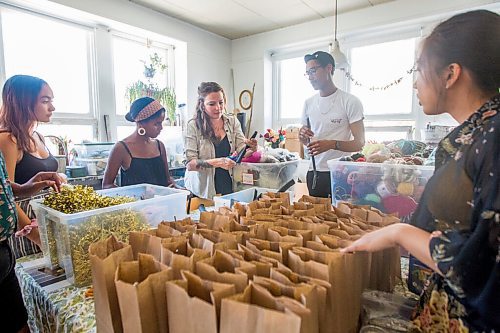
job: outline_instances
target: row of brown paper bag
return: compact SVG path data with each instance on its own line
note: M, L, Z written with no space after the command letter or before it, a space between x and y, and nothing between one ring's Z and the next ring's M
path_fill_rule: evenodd
M130 236L133 252L110 242L94 255L93 267L97 257L106 268L96 268L97 276L110 271L122 260L137 259L141 252L151 253L157 261L170 267L169 278L178 280L186 277L182 270L197 271L207 280L233 283L236 292L246 292L247 296L236 299L240 301L252 299L255 287L250 288L249 279L278 277L289 279L290 283L299 276L302 282L312 283L326 292L325 304L318 313L319 332L351 332L355 330L360 307L358 294L367 286L382 289L391 289L399 269L397 265L398 253L392 249L372 255L358 254L341 255L336 249L359 237L359 233L372 230L372 226L367 224L358 216L352 216L340 210L333 212L326 210L324 203L314 203L313 210L319 210L314 215L301 216L300 221L294 216L278 216L262 212L239 217L247 225L242 225L236 222L237 213L203 214L203 222L198 225L189 220L161 224L157 230L144 233L135 233ZM120 331L114 319L117 315L110 304L116 296L110 287L115 277L103 279L98 278L94 280L96 300L97 324L105 331ZM297 310L301 319L301 331L310 332L311 325L307 321L309 317ZM289 311L287 307L277 306L275 301L272 311ZM295 203L297 208L307 208L311 203L305 202L301 204ZM276 289L276 284L265 283L272 291ZM388 261L393 271L388 273L385 268ZM99 300L101 295L108 298L108 304ZM151 283L142 281L139 273L139 280L133 283ZM198 230L198 226L215 228ZM104 280L98 287L95 280ZM295 274L282 264L289 266ZM120 253L130 251L126 256ZM259 236L266 239L251 238ZM114 255L106 257L111 251ZM102 293L103 285L107 291Z
M207 280L187 271L182 271L182 280L175 278L172 269L158 262L151 255L139 254L138 260L132 261L132 248L111 238L95 244L90 248L94 282L98 332L171 332L176 333L219 332L233 332L237 329L244 332L267 332L279 327L288 332L306 333L317 332L314 327L318 322L317 314L319 306L317 299L315 286L302 285L300 292L266 278L257 279L257 285L244 283L241 288L241 294L236 294L238 284L222 275ZM234 270L238 275L238 269L230 268L236 264L242 269L247 269L252 265L243 263L235 263L228 254L217 251L213 258L217 265L226 266L217 269ZM258 285L264 285L274 291L274 295L267 289ZM213 282L213 279L218 279L228 283ZM199 262L202 271L205 263ZM116 293L116 297L111 297L111 292ZM220 329L217 318L221 318ZM107 248L106 252L101 251L102 247ZM309 305L313 310L307 308L304 304ZM113 279L114 285L109 282Z
M122 321L126 332L162 332L161 327L165 328L165 322L162 326L150 325L154 322L162 323L151 309L164 309L159 300L155 299L151 290L162 289L157 286L165 281L181 278L173 275L174 269L159 264L141 264L141 259L146 257L140 253L138 262L124 262L120 264L120 260L132 260L131 247L120 244L114 252L104 258L91 254L93 273L97 319L99 331L110 332L121 332L115 325L120 322L118 312L111 307L113 297L109 297L114 289L109 287L109 281L113 271L112 267L117 267L116 276L116 290L123 295L118 297L125 307L120 313L128 320ZM367 267L358 254L354 255L342 255L338 252L319 252L307 248L293 247L289 254L289 265L292 271L297 272L303 281L308 281L306 277L330 283L325 289L328 296L324 303L328 306L320 308L331 310L321 315L309 317L302 315L300 332L318 332L310 329L312 320L318 323L321 332L354 332L359 312L359 303L354 295L358 294L366 284L367 273L362 270ZM259 280L256 267L250 263L232 259L230 255L216 250L214 256L196 262L197 274L206 280L215 281L232 285L236 292L246 292L248 277ZM283 271L292 274L276 260L278 267L267 261L267 268L259 273L267 277L267 273L274 270L274 276L283 276ZM108 272L107 277L99 281L99 272ZM108 304L104 307L102 300L108 296ZM186 257L180 253L175 256ZM115 327L110 331L113 322ZM351 279L358 275L359 279ZM233 309L238 309L242 306L237 306ZM275 304L271 309L276 310ZM109 311L102 311L108 307Z

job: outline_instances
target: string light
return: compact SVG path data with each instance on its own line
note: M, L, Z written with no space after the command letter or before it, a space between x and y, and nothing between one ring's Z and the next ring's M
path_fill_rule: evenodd
M404 78L411 75L416 71L416 67L415 66L408 70L407 70L405 75L400 77L385 85L381 86L371 86L369 87L355 79L350 72L343 68L339 68L339 70L343 71L346 77L356 86L358 86L366 88L371 91L384 91L392 87L401 83Z

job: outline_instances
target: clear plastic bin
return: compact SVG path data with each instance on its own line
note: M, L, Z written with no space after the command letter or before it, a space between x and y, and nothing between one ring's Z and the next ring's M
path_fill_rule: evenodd
M274 189L255 187L245 189L237 192L217 197L217 196L213 198L215 205L215 209L217 210L221 207L231 207L232 205L231 203L237 202L245 204L249 203L256 199L260 194L270 192L276 192L276 190ZM293 191L285 191L289 193L291 204L294 196Z
M233 167L233 187L234 191L239 191L253 187L261 187L275 190L279 189L292 179L297 180L297 171L300 160L295 160L278 163L242 163Z
M186 202L189 192L181 190L146 184L140 184L118 188L96 191L100 194L107 196L126 196L135 198L137 201L104 208L71 214L65 214L43 205L43 199L33 200L31 203L35 211L40 228L40 234L46 266L53 268L57 263L64 268L69 282L79 286L85 286L91 283L90 265L88 255L88 246L92 243L108 237L113 234L125 242L128 237L129 230L143 230L151 227L155 227L162 221L169 221L186 217Z
M383 163L370 163L329 160L328 164L331 175L332 201L335 206L340 201L345 201L361 205L369 205L379 209L385 213L397 213L403 222L407 222L415 210L428 180L434 172L434 166L423 166Z
M104 159L107 159L114 144L115 143L109 142L103 143L89 143L75 144L74 147L77 153L77 157L80 158Z
M105 171L108 162L108 158L75 158L75 161L78 166L85 166L87 170L87 174L90 176L103 175Z

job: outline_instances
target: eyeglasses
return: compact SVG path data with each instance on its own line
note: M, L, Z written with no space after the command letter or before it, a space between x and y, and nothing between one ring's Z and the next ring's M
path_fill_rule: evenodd
M322 67L323 66L316 66L314 67L313 67L308 70L307 69L305 73L304 74L304 75L307 79L307 77L315 75L318 69Z

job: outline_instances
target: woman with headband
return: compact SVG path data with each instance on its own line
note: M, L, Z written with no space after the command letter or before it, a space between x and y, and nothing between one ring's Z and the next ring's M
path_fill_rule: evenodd
M164 144L156 138L160 133L162 129L162 123L165 118L165 108L156 100L149 97L142 97L133 102L129 111L125 117L128 121L136 123L136 130L129 136L123 140L116 143L111 151L103 181L103 188L116 187L114 181L120 169L120 185L124 186L145 183L163 186L169 186L174 184L169 174L168 161Z

